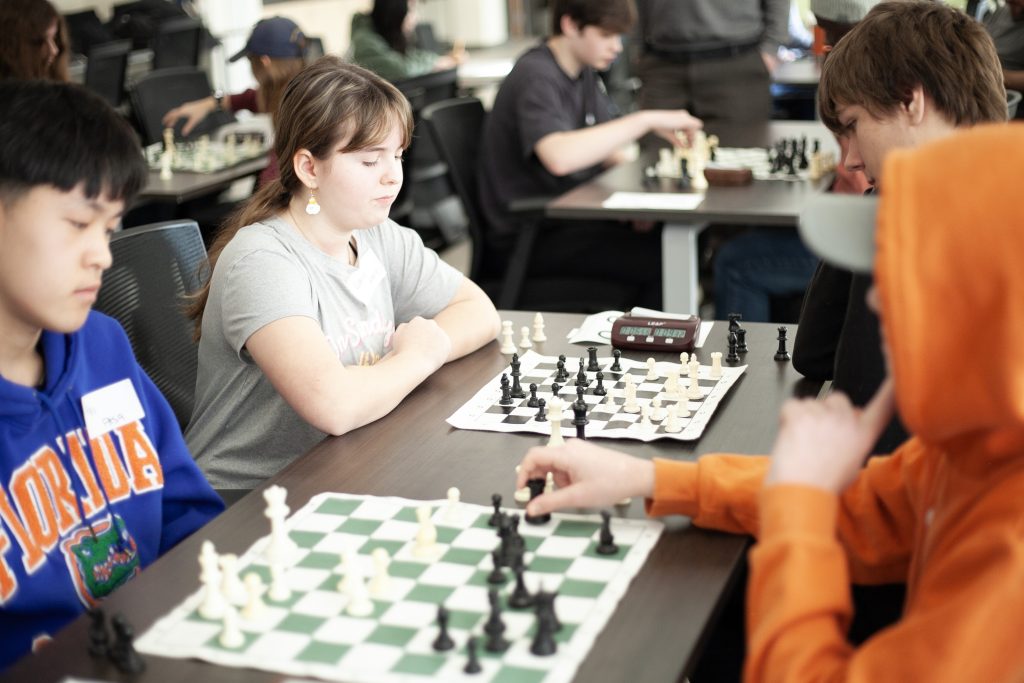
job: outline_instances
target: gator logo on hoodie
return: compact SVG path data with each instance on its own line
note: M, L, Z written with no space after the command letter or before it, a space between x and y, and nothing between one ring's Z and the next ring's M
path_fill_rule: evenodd
M116 514L92 525L95 535L88 527L80 528L62 541L60 546L79 597L84 604L91 607L98 604L98 599L106 596L139 573L140 563L135 540L128 531L122 518Z

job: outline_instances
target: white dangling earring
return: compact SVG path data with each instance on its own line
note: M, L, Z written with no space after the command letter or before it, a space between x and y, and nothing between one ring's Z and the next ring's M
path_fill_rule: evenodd
M305 208L306 214L311 215L316 215L320 213L321 209L320 205L317 201L313 190L312 190L307 204Z

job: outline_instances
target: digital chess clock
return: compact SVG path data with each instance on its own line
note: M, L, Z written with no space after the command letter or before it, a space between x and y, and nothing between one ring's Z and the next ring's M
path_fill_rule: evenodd
M639 316L634 313L618 317L612 324L611 340L614 347L624 349L649 350L668 352L677 351L693 351L701 320L696 316L667 317Z

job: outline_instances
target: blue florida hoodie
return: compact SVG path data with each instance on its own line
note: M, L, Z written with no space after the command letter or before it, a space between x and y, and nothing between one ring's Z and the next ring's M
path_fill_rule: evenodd
M171 408L135 360L126 335L116 321L94 311L80 330L70 335L43 332L39 346L45 362L45 385L40 391L0 379L0 671L31 650L33 643L53 634L88 607L93 605L224 509L222 503L201 474L188 451ZM86 414L93 433L86 444Z

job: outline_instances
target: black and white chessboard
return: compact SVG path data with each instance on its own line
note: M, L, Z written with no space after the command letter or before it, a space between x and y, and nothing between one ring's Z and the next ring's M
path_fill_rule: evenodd
M621 372L611 372L612 358L598 358L608 395L602 396L593 394L596 372L590 372L583 397L588 406L587 438L616 438L634 439L647 442L664 438L686 441L696 440L700 437L722 399L745 371L746 366L723 367L719 378L712 378L712 367L700 365L699 372L700 399L671 399L664 389L670 369L680 369L680 363L660 362L654 364L659 378L648 381L646 363L620 358ZM512 405L500 405L501 390L500 373L446 420L451 426L461 429L503 432L528 432L545 435L551 432L550 421L536 421L538 409L527 405L528 398L514 399ZM643 425L641 413L627 413L621 409L625 403L624 378L627 373L633 377L637 391L637 401L640 406L650 406L655 396L660 396L664 409L671 403L684 400L691 413L689 417L681 417L682 431L674 433L665 432L665 421L655 422L649 427ZM532 382L538 385L538 396L550 404L552 384L556 375L558 358L528 351L520 360L521 384L526 392ZM570 404L577 399L576 378L579 359L569 358L565 364L570 378L559 390L559 396L565 403L561 424L563 437L575 436L576 430L572 423L573 415ZM683 371L680 384L684 393L688 384L687 373Z
M708 162L709 167L719 166L731 168L742 167L750 168L756 180L774 180L797 181L808 180L810 176L809 169L798 170L797 174L792 175L785 171L772 173L768 150L763 148L729 148L723 147L717 149L715 162Z
M200 142L195 141L183 141L175 143L175 151L172 161L171 170L177 172L181 171L199 173L214 173L252 159L261 157L267 153L267 148L262 144L238 144L229 149L224 143L208 141L201 152ZM163 143L159 142L150 145L145 148L146 159L150 169L154 171L160 171Z
M602 521L595 515L555 514L546 525L520 525L525 547L525 582L529 590L558 591L555 607L563 628L554 635L559 647L553 656L533 656L529 648L537 620L530 609L518 610L506 605L515 580L511 577L498 587L509 648L500 654L483 650L482 629L488 618L491 560L490 552L500 543L493 527L487 525L493 509L461 502L452 516L439 500L432 504L438 547L437 560L417 559L412 551L418 529L416 509L428 503L406 499L327 493L316 496L284 523L298 550L285 575L293 595L282 603L268 602L267 612L257 620L240 622L245 641L233 649L219 643L220 623L200 616L202 589L184 600L136 641L139 652L165 657L196 658L223 666L247 668L354 683L414 683L418 681L465 681L471 683L569 683L664 529L660 521L613 518L611 525L618 551L610 556L596 552ZM339 592L339 554L351 551L367 576L371 553L381 547L390 554L391 587L385 596L373 597L374 611L364 618L346 615L346 596ZM255 573L268 583L271 570L263 554L268 538L262 538L239 557L240 574ZM447 652L436 652L431 644L437 634L436 617L440 603L450 611L449 632L457 647ZM465 675L466 641L472 635L478 637L481 673Z

